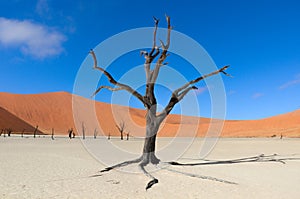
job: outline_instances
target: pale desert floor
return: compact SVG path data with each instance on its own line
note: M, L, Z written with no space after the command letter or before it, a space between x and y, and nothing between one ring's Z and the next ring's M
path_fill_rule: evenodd
M261 162L234 164L212 165L190 167L172 166L151 173L160 181L146 192L145 187L150 179L140 172L137 165L129 166L122 171L118 170L113 170L101 176L97 176L99 170L106 167L90 154L80 139L57 138L53 141L49 138L36 138L6 137L0 136L0 198L300 198L300 160L294 160L288 161L284 164L277 162ZM258 138L237 139L233 138L223 138L218 142L213 150L206 159L219 160L241 158L263 154L274 154L287 155L294 158L300 158L300 139ZM120 154L109 153L106 143L131 151L140 151L142 146L142 140L121 141L115 138L109 141L103 138L93 139L89 138L84 141L92 146L100 146L98 150L105 154L104 161L110 157L116 162L127 159ZM194 162L199 156L199 150L203 139L198 138L178 161L187 162ZM158 149L162 148L166 143L170 142L171 138L158 138ZM230 184L197 177L207 178L216 178L236 183ZM178 141L179 145L187 141L183 138ZM192 174L196 177L190 177L185 174ZM126 171L136 172L131 173Z

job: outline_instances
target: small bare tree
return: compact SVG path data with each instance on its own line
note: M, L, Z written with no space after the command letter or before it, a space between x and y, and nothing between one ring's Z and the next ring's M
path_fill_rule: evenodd
M98 132L96 127L94 130L94 139L96 139Z
M120 134L120 139L123 140L124 133L125 127L125 123L123 120L118 123L120 124L116 124L116 126Z
M37 125L33 133L34 137L35 138L36 138L36 134L38 130L38 125Z
M26 129L23 129L21 135L22 139L23 138L25 130Z
M103 68L98 66L97 58L93 50L89 51L94 60L94 64L93 68L98 70L104 74L108 79L110 83L114 85L114 87L108 86L101 86L95 91L93 95L96 95L100 90L105 89L112 91L117 91L124 90L128 92L138 99L143 104L147 111L146 118L146 133L144 141L144 145L141 157L134 160L124 162L107 168L100 172L105 172L115 168L123 167L129 164L138 163L140 168L151 179L145 188L147 189L159 182L157 179L145 170L145 167L148 163L157 164L161 161L155 156L156 146L156 138L160 126L172 110L176 104L184 98L189 91L197 89L197 88L194 84L211 76L221 73L228 75L225 71L229 66L225 66L208 74L198 77L186 83L172 92L169 102L161 112L157 112L157 102L154 90L159 73L162 66L166 65L165 60L168 56L168 51L170 44L170 37L172 29L169 16L166 16L168 27L166 42L160 41L160 47L156 43L156 36L159 20L154 17L155 26L153 36L153 44L152 48L149 52L145 51L141 51L141 55L143 55L145 59L144 66L146 78L146 87L144 95L140 94L139 91L135 90L131 87L129 85L118 82L110 73ZM157 60L155 64L152 61ZM155 65L153 68L150 66Z
M70 128L68 131L69 140L70 139L72 139L73 133L73 128Z
M52 131L51 135L51 139L54 140L54 128L52 128L51 131Z
M86 129L84 122L82 122L82 133L83 139L85 139L85 135Z
M8 137L10 137L12 132L12 129L11 128L7 128L7 133Z

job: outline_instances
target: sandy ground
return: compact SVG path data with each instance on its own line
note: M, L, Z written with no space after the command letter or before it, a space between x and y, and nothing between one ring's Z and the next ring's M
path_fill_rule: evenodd
M106 167L87 151L86 146L100 146L99 150L106 153L104 159L110 157L116 162L127 158L117 154L110 153L106 147L108 140L99 138L95 140L91 138L85 140L85 145L78 139L57 138L53 141L49 138L37 138L5 137L1 136L0 141L0 198L300 198L300 161L287 161L285 165L277 162L230 164L189 167L174 166L151 172L160 181L146 192L145 187L149 178L139 172L137 165L128 166L124 171L114 170L101 176L91 177L100 173L96 172ZM261 139L243 139L221 138L207 158L212 160L216 159L221 160L225 159L240 158L262 154L274 154L289 155L293 157L300 157L300 139L285 139L281 140L277 138ZM141 150L142 140L121 141L117 139L113 139L108 142L124 150L131 151L134 157L136 152ZM179 161L187 162L199 158L199 149L203 139L197 138ZM171 139L162 138L158 139L158 149L163 149ZM232 184L205 179L197 178L202 177L216 178L236 183ZM192 174L197 177L188 177L187 173ZM183 137L179 144L186 142ZM136 173L125 172L129 170Z

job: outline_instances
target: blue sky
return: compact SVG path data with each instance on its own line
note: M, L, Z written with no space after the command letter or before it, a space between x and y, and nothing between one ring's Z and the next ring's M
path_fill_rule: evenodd
M272 0L230 1L217 0L207 1L187 0L183 1L167 0L139 1L134 0L122 1L84 1L48 0L12 0L0 2L0 66L1 70L0 87L0 92L25 93L38 93L58 91L72 92L75 78L80 65L88 54L88 51L109 37L126 30L136 28L153 26L152 15L161 19L160 27L165 27L164 14L170 15L174 29L191 37L201 44L219 67L230 63L231 67L228 71L234 78L223 77L227 96L227 119L254 119L267 117L295 110L300 108L300 3L296 0L277 1ZM205 89L205 84L201 83L196 85L204 90L198 97L202 116L210 116L209 92ZM109 92L103 92L97 96L96 100L109 102ZM136 59L132 62L142 64L144 60L136 54L132 53L131 57L123 61ZM117 77L122 75L116 69L115 63L110 69ZM170 57L171 62L181 61ZM185 77L189 79L195 78L190 74Z

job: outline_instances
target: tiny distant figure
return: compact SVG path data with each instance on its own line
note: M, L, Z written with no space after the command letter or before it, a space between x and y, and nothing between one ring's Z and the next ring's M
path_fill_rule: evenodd
M71 139L75 137L73 133L73 128L72 128L68 130L70 140Z
M108 140L110 140L110 132L108 135Z
M129 140L129 133L126 134L126 139Z
M281 133L280 139L284 138L283 137L283 135Z

